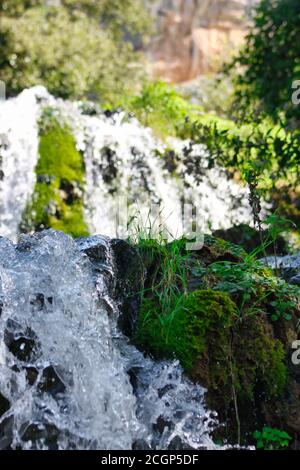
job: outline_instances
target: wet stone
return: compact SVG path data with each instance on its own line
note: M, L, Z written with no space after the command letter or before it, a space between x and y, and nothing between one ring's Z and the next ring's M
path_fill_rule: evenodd
M44 183L48 185L50 185L52 182L53 181L53 177L49 175L45 174L39 174L37 177L37 182L40 183Z
M25 336L19 335L15 336L9 329L6 329L4 335L4 340L6 345L8 349L18 360L26 362L30 361L34 353L35 347L35 340L33 336L29 330Z
M34 443L37 443L39 441L43 441L43 444L50 450L57 450L58 446L57 442L59 435L59 430L54 425L50 424L39 424L31 423L26 429L21 439L26 442L31 441L33 444L33 449L35 448Z
M170 421L166 419L162 416L159 416L156 422L153 426L153 430L157 432L162 435L165 430L165 428L171 429L174 428L174 424Z
M0 417L5 413L7 412L10 407L10 403L0 392Z
M168 450L195 450L194 448L190 446L182 440L179 436L175 436L170 443L168 447Z
M289 282L290 284L300 286L300 273L298 273L298 274L292 277Z
M64 393L66 388L64 384L59 377L56 372L53 366L47 366L43 371L41 383L39 385L39 389L44 392L51 394L53 396Z
M45 298L44 294L40 293L38 293L31 297L30 304L31 305L36 308L39 312L40 311L44 308L45 304Z
M83 238L79 238L75 241L80 251L86 254L92 262L96 262L103 263L107 261L108 255L107 238L96 235L91 237Z
M25 368L26 372L26 379L28 383L30 386L34 385L37 379L39 373L37 369L33 367L27 367Z
M13 439L13 428L14 420L12 416L9 416L2 421L0 427L0 450L9 450Z
M149 444L144 440L140 439L139 439L135 441L132 446L132 450L151 450L151 448Z

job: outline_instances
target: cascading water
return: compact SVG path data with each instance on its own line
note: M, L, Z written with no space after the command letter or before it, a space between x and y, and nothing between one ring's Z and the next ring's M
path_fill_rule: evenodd
M117 327L118 308L113 292L116 275L110 239L98 236L76 241L61 233L49 230L32 236L25 235L17 245L4 238L0 239L0 448L25 449L129 449L133 447L159 449L194 448L215 448L209 435L215 422L215 416L206 410L203 398L205 390L185 379L178 362L155 362L147 358L125 339ZM93 261L86 255L93 250Z
M251 223L251 215L247 190L227 176L225 171L217 167L208 169L208 156L204 146L199 145L193 146L188 142L170 140L168 146L155 138L150 129L142 127L135 118L127 116L125 112L105 113L80 103L70 103L53 97L42 87L35 87L22 93L15 99L0 104L0 192L1 196L0 217L0 234L16 239L23 211L32 194L35 177L34 168L38 159L38 145L39 117L45 107L50 107L57 118L70 126L74 134L78 148L84 155L86 175L85 202L85 217L91 233L101 233L112 237L123 235L129 218L140 214L142 226L152 225L163 226L174 237L179 237L185 232L190 232L190 211L184 219L182 215L184 204L192 204L196 209L197 231L205 231L229 227L234 223ZM173 148L176 164L160 156L168 153L168 147ZM151 222L147 221L151 204L159 205L154 211L152 206ZM124 197L130 207L128 217L126 217L127 206ZM187 153L189 157L189 165L185 162Z
M18 98L12 99L5 102L0 101L0 234L11 238L15 238L18 232L18 227L27 202L32 193L35 180L35 168L38 157L38 128L37 124L39 112L39 105L36 97L32 90L25 90Z

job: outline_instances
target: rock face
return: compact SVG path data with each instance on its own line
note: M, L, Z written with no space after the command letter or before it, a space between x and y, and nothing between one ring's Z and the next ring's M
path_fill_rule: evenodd
M271 267L278 270L280 276L284 278L288 282L291 284L300 286L300 253L293 255L289 255L281 257L276 257L278 258L272 257L268 258L268 262Z
M215 70L225 58L241 45L247 30L249 19L249 10L256 0L155 0L153 7L153 13L158 19L158 36L153 42L150 49L150 56L154 64L154 75L176 82L180 82L190 80L201 74L207 73Z

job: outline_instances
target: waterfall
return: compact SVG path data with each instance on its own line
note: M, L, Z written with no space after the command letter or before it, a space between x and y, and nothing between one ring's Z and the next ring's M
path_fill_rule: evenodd
M31 90L25 90L16 98L5 101L0 101L0 234L14 239L17 235L20 221L27 202L32 193L35 181L35 168L38 157L38 128L37 124L39 109L35 93Z
M23 235L17 246L4 237L0 239L0 449L130 449L134 447L148 449L217 448L209 436L216 422L216 416L207 410L204 403L204 389L185 378L177 361L154 361L146 357L127 341L117 326L118 310L113 288L116 277L111 242L107 237L93 237L76 241L61 232L47 230L34 235ZM87 255L91 250L94 254L91 260Z
M204 146L174 139L162 142L133 117L122 111L104 112L92 104L69 102L54 98L42 87L35 87L21 93L18 97L0 103L0 449L129 449L133 448L156 449L216 448L210 435L217 422L216 415L206 408L203 387L188 381L177 361L155 361L147 357L132 344L118 327L119 305L115 290L117 273L111 236L126 237L126 213L142 228L164 227L167 236L178 237L186 232L185 221L192 218L192 210L182 213L188 203L197 211L197 232L229 227L234 223L249 223L251 219L247 190L229 177L223 168L209 166L209 154ZM72 130L78 150L82 153L85 167L84 214L91 234L103 234L76 240L62 233L50 230L31 235L19 235L19 228L24 210L32 197L36 180L35 168L38 161L39 130L45 110ZM96 258L89 255L91 251L97 254Z
M57 119L71 127L78 148L83 154L86 174L85 201L85 217L91 234L100 233L109 236L125 237L127 221L138 219L137 226L147 228L155 226L158 231L162 226L171 239L190 231L192 209L182 216L185 205L193 206L196 214L198 232L230 227L234 224L251 222L251 212L246 188L229 177L224 169L218 167L210 168L208 163L209 157L204 146L171 139L164 143L157 139L149 128L145 128L133 117L122 111L112 112L103 112L91 104L73 103L54 98L42 87L35 87L21 93L18 97L0 104L0 234L16 240L23 211L32 195L35 179L34 169L38 159L38 144L39 118L45 108L51 109Z

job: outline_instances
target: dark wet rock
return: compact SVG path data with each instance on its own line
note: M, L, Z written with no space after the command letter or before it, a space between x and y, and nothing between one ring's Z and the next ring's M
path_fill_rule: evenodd
M153 430L161 435L162 435L165 429L166 428L173 429L174 427L174 422L173 424L170 420L166 420L163 416L159 416L156 422L153 426Z
M108 297L108 292L114 292L115 286L115 275L111 267L113 262L112 257L113 255L111 251L110 241L108 237L97 235L87 237L81 237L75 240L76 243L79 250L87 255L92 264L95 281L96 285L99 274L105 274L106 290L102 294L100 301L106 303L105 293ZM109 308L111 308L110 304Z
M5 413L7 412L10 407L10 403L0 392L0 417Z
M38 441L42 441L44 446L45 446L50 450L57 450L58 448L57 442L59 435L59 430L52 424L46 424L42 423L34 424L33 423L28 425L22 436L22 440L26 442L30 440L33 445L32 448L36 448L36 444Z
M151 447L145 440L140 439L138 440L137 440L133 443L132 450L152 450Z
M107 110L103 110L103 113L105 117L110 118L115 116L115 115L120 113L120 109L105 109Z
M48 366L43 370L42 377L41 381L39 385L39 389L44 392L51 394L53 396L55 396L61 393L64 393L66 387L56 372L54 367L52 366Z
M7 327L4 333L4 341L8 349L18 360L26 362L31 360L34 355L36 346L36 338L34 332L28 327L23 334L14 331L14 325L11 324L11 322L7 322Z
M89 237L81 237L75 240L76 243L80 251L85 253L89 258L93 262L99 263L103 263L107 262L109 255L108 237L96 235Z
M39 371L34 367L27 367L25 368L26 374L26 379L28 383L30 386L34 385L37 379Z
M213 236L217 237L229 242L242 246L246 252L250 253L261 245L261 239L259 231L245 224L241 224L232 227L226 230L218 230L213 232ZM286 255L288 252L288 247L286 242L283 237L279 236L276 241L275 248L277 255ZM266 252L269 256L274 254L274 246L271 245L266 247ZM267 236L267 232L263 230L262 237L264 241ZM261 258L263 255L261 253Z
M103 147L101 151L102 162L100 166L99 167L104 182L108 185L112 185L116 180L116 178L118 174L118 162L117 155L116 151L108 147Z
M139 367L133 367L127 371L131 385L134 391L136 391L138 387L138 376L140 369Z
M79 183L75 181L71 181L63 179L62 179L60 183L60 194L62 199L67 205L71 205L76 201L80 200L83 196L83 192L81 187Z
M30 300L30 305L34 307L36 310L40 311L44 308L45 304L45 299L44 294L40 293L36 293L38 294L33 295Z
M90 116L96 116L100 113L100 109L99 106L91 101L87 102L84 102L80 103L80 108L83 115Z
M168 450L177 450L175 451L184 450L194 450L193 447L189 446L185 443L182 440L179 436L175 436L172 440L168 446Z
M53 177L46 174L41 174L37 175L37 182L40 183L44 183L48 185L50 185L53 181Z
M123 332L128 336L131 337L136 329L140 302L140 297L139 293L142 288L142 283L144 276L144 268L142 260L137 250L123 240L116 239L111 241L111 244L115 262L117 278L116 289L116 294L119 299L121 306L120 310L121 314L118 320L118 325Z
M0 450L9 450L13 439L13 426L14 420L13 416L8 416L1 422L0 431Z
M164 155L163 156L164 168L167 169L168 172L172 174L175 172L180 162L180 160L178 156L174 150L170 150Z
M294 255L289 255L281 257L280 256L276 257L268 257L267 260L268 265L275 270L278 275L279 275L288 282L295 285L300 285L300 254L296 254Z
M292 277L289 282L290 284L300 286L300 273L298 273L298 274Z

